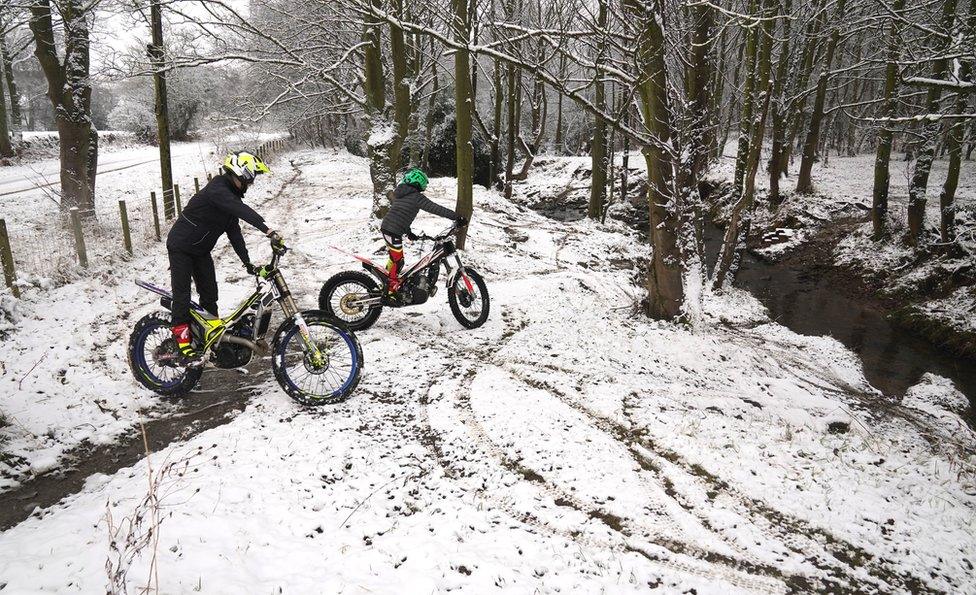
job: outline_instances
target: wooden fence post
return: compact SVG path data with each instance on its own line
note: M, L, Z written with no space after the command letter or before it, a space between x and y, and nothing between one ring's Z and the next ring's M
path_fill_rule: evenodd
M181 202L179 184L174 184L173 190L174 194L177 212L177 216L181 215L182 210L182 206Z
M153 215L154 228L157 241L161 241L161 232L158 211L158 206L157 201L156 194L153 190L151 193L151 203Z
M2 264L6 286L11 289L12 294L16 297L20 298L20 292L16 282L16 276L15 267L10 246L6 224L4 219L0 219L0 260Z
M133 250L130 231L129 220L128 221L126 202L123 200L119 200L119 206L123 237L123 244L125 248L130 255L133 255Z
M79 263L83 268L88 268L88 261L87 254L81 221L78 208L70 208L70 215L75 238L76 250L78 255Z
M200 188L199 179L196 177L194 177L194 183L195 193L199 193L200 192Z

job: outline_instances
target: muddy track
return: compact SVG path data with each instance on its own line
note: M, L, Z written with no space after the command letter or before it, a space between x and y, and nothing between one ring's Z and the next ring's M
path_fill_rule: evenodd
M584 416L596 427L624 446L642 469L654 473L668 494L677 504L690 513L709 531L721 535L712 525L707 515L692 504L690 499L677 488L669 473L682 473L705 491L712 502L724 504L782 546L798 559L813 566L826 576L786 575L777 569L754 559L720 558L694 545L682 552L683 545L675 541L668 545L658 544L674 552L692 556L697 551L700 559L780 579L793 591L807 591L818 588L840 593L907 591L918 593L935 592L924 579L893 568L889 561L804 520L776 509L762 501L745 494L697 464L689 462L676 452L660 445L644 430L620 422L595 413L544 379L497 361L495 353L527 326L527 321L514 319L508 311L502 311L504 327L500 343L493 345L488 341L477 347L464 347L440 338L433 339L427 347L455 354L460 348L470 359L496 365L527 385L547 392ZM603 519L609 527L626 538L636 534L623 520L569 498L560 500L591 518ZM529 481L551 488L539 474L515 461L508 461L507 467ZM438 447L433 433L426 440L442 463L451 464L444 460L443 449ZM425 419L429 402L424 402ZM865 570L870 578L866 582L863 574ZM431 432L429 422L424 426Z
M635 518L625 518L607 510L596 503L587 501L560 487L524 462L507 454L493 442L477 418L470 401L470 387L475 375L472 369L466 378L462 390L457 392L457 403L452 403L462 422L475 438L477 442L505 468L517 473L524 479L533 483L551 496L557 505L570 507L589 518L600 522L619 535L625 549L678 570L706 578L720 580L740 587L769 592L779 592L783 583L794 589L808 584L803 577L783 574L779 569L761 562L746 552L740 551L734 556L707 549L686 540L677 539L683 532L673 517L660 503L650 502L645 504L644 510L651 519L642 522ZM651 551L640 542L645 542L662 548L672 555L664 557ZM672 559L676 556L684 556L708 565L703 567ZM644 481L643 473L639 478Z
M521 378L529 385L555 395L562 401L590 418L595 425L626 445L636 460L652 469L657 469L663 479L668 482L665 468L676 468L704 485L714 499L721 495L733 503L737 511L758 526L773 533L787 548L810 561L810 545L829 553L829 558L820 559L820 569L828 573L832 579L827 586L831 591L842 590L863 591L865 587L858 573L859 569L867 570L877 591L884 592L894 589L920 593L934 592L925 581L909 573L891 569L887 560L878 558L860 547L835 536L829 532L808 522L778 510L759 500L746 495L698 464L689 462L676 452L656 443L645 430L633 428L594 413L569 397L556 387L544 380L526 375L509 369L509 373Z
M135 426L115 442L104 445L78 447L65 456L59 469L34 477L0 496L5 505L0 507L0 531L6 530L31 516L43 517L48 513L47 509L65 498L81 491L89 477L95 474L113 474L121 469L134 465L146 456L141 427ZM214 371L205 375L199 388L188 396L179 400L174 415L148 420L143 423L150 452L160 451L175 442L183 441L206 430L228 423L244 410L260 384L271 378L270 369L248 376L250 388L242 387L239 373L231 371Z

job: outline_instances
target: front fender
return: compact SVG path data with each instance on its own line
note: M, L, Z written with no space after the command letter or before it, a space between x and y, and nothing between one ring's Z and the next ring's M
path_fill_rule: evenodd
M354 336L354 332L346 325L341 321L329 316L325 311L317 309L310 309L299 313L306 321L315 320L327 321L330 325L335 327ZM276 352L282 333L295 324L295 319L293 315L283 320L277 328L274 334L272 344L272 353Z

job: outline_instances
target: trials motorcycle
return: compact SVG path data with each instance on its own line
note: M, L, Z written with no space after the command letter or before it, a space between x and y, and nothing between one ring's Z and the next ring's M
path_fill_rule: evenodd
M478 272L462 263L454 242L454 235L458 228L456 223L434 237L422 234L416 237L421 242L433 242L432 250L415 263L404 270L400 277L401 285L394 299L387 295L389 279L387 270L367 258L334 248L359 260L368 274L358 271L346 271L338 273L325 282L320 292L319 308L354 331L365 330L374 324L380 315L384 306L397 308L422 304L438 292L437 284L443 267L445 272L447 296L451 311L460 324L468 329L479 328L489 317L490 301L485 281Z
M248 364L254 355L272 354L272 366L277 382L290 397L301 404L314 406L339 402L347 398L357 386L363 367L363 353L354 332L333 321L328 314L317 310L299 311L279 267L280 258L289 250L286 246L273 246L271 264L261 268L261 274L255 276L256 290L225 318L215 317L191 301L191 325L194 348L204 354L204 360L214 367L227 369L240 368ZM180 365L178 346L171 332L172 296L170 292L138 279L137 285L160 296L160 304L166 311L148 314L137 322L130 336L128 351L129 365L137 381L148 389L165 396L181 396L190 392L201 378L204 366ZM274 302L278 304L286 317L276 330L270 348L265 340L269 327Z

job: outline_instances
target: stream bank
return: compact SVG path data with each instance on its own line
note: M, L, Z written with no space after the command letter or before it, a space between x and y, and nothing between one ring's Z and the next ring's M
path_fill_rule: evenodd
M858 218L837 220L811 232L808 240L772 259L762 257L759 252L748 250L743 256L733 284L755 296L767 309L772 320L800 334L833 337L859 356L867 380L893 402L899 401L929 373L949 379L969 401L969 409L960 413L970 427L976 427L976 367L973 360L930 339L906 323L905 312L911 311L898 296L883 295L856 271L836 264L833 256L836 245L862 222ZM585 197L567 192L555 200L538 202L530 208L563 222L585 218ZM723 232L718 226L708 223L702 226L706 266L710 276L720 250ZM628 206L612 213L646 235L648 223L646 211Z

